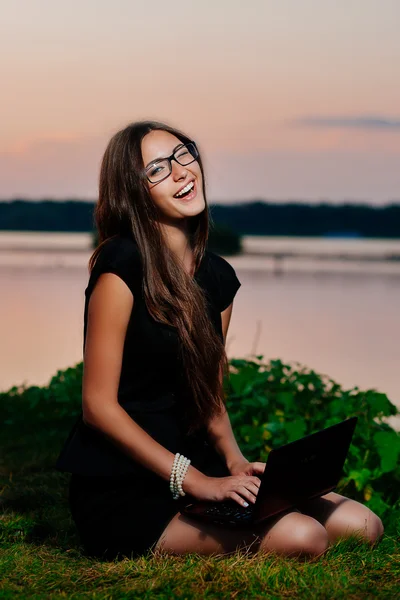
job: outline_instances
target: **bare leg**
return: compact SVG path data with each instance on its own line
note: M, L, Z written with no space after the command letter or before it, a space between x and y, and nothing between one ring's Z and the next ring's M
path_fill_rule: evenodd
M155 550L166 553L177 554L182 554L194 552L204 555L217 554L225 554L233 552L240 548L245 549L259 545L258 536L249 529L243 529L237 530L225 528L211 524L200 522L178 512L168 524L157 543Z
M297 511L293 511L266 521L264 525L251 529L230 529L219 526L199 522L179 513L169 523L155 546L155 551L164 553L181 554L193 552L205 555L216 554L228 554L240 549L253 553L259 551L266 552L273 551L286 556L314 556L322 554L328 547L328 538L325 528L315 519Z
M279 554L287 556L310 557L322 555L327 549L329 540L326 529L317 520L310 516L303 514L296 510L294 510L284 515L279 517L271 524L267 521L268 525L260 526L260 530L262 537L260 548L261 551L274 551Z
M326 528L330 541L353 534L357 535L372 544L379 540L383 534L384 530L382 522L380 518L368 508L362 504L339 494L332 492L321 497L309 501L301 506L301 511L315 518Z

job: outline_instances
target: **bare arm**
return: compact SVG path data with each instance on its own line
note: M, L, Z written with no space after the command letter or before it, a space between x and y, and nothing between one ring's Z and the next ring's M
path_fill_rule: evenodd
M133 420L118 402L118 390L126 332L134 301L133 295L126 284L114 273L103 273L99 278L89 300L87 333L85 345L82 397L83 420L89 426L101 432L115 445L132 458L164 479L169 480L175 455L160 444ZM184 489L191 493L192 484L198 483L200 479L207 477L191 465L185 478Z
M228 413L225 409L223 414L215 417L208 423L208 430L210 438L217 451L225 461L229 471L233 465L238 462L242 462L247 460L243 455L238 445L233 433ZM233 302L221 314L224 343L226 343L227 333L232 314Z

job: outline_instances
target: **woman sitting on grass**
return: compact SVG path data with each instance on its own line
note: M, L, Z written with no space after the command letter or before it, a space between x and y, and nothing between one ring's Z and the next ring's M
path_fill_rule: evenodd
M209 227L203 166L195 142L179 131L158 122L137 122L116 133L107 146L101 167L98 202L94 211L100 242L89 262L90 278L85 292L82 412L57 461L57 468L71 473L69 496L71 512L87 553L104 558L144 555L151 549L161 553L231 553L238 549L260 552L275 551L283 555L310 556L324 554L329 542L356 532L371 544L383 535L382 521L364 505L333 492L308 502L305 509L287 511L246 529L229 529L220 525L202 523L180 513L179 508L185 494L197 500L222 502L228 499L244 506L255 502L265 464L246 460L234 437L224 402L223 375L228 373L228 364L224 345L232 313L233 299L240 285L233 267L219 255L205 250ZM175 469L178 453L182 455L180 467Z

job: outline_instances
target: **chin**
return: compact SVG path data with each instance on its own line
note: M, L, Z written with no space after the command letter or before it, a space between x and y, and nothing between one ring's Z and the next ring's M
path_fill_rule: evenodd
M189 216L196 216L200 214L204 211L206 206L203 198L203 200L197 199L191 204L189 202L187 206L183 206L180 210L181 213L186 215Z

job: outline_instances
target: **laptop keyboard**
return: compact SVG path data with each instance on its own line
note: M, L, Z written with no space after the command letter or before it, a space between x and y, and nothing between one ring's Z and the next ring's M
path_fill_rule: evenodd
M240 521L242 522L250 519L252 515L254 505L250 504L246 507L241 506L235 502L222 502L216 503L211 506L205 510L205 514L215 517L224 517L230 520L235 521Z

